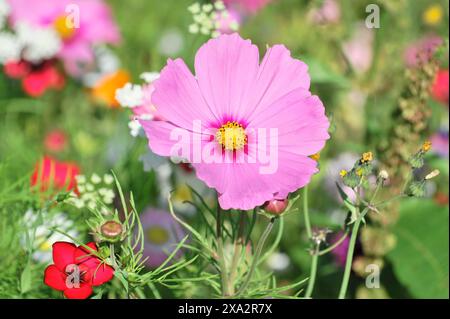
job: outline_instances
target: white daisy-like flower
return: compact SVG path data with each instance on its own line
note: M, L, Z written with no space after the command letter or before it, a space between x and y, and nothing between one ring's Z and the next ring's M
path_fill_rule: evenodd
M140 78L146 82L147 83L151 83L160 77L160 73L158 72L145 72L140 75Z
M131 83L126 83L125 86L121 88L116 90L116 95L115 93L116 100L120 103L122 107L127 107L132 108L143 104L143 99L144 97L142 88L140 85L136 85Z
M109 174L105 174L103 177L104 182L109 185L113 183L114 182L114 178L113 176Z
M53 28L37 28L25 23L20 23L16 25L15 30L17 34L19 42L24 48L23 55L24 59L33 63L38 63L53 57L59 52L62 44L60 38L57 33Z
M0 32L0 64L3 64L8 61L19 60L22 47L16 36L10 33L6 32Z

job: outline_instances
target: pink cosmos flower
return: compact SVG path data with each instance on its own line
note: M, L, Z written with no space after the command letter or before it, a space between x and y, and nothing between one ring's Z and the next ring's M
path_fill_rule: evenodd
M273 0L223 0L223 2L226 6L228 8L234 8L240 10L244 12L253 13L255 13L272 1Z
M193 151L185 156L195 169L198 178L204 181L208 186L217 190L222 209L252 209L274 198L285 198L290 193L308 184L313 174L317 172L317 162L308 157L320 151L329 137L328 130L329 124L322 101L309 91L310 79L306 64L291 57L289 50L281 44L269 48L260 64L258 48L248 40L243 40L237 33L210 40L200 48L195 57L195 77L181 59L169 60L159 79L154 82L155 90L152 96L153 105L165 120L140 121L146 133L151 150L160 156L176 156L173 145L181 143L183 147ZM259 156L268 150L275 150L276 167L271 172L263 169L268 167ZM175 142L172 135L180 132L189 137ZM209 160L199 160L197 156L206 154L210 156ZM197 147L200 142L201 149L199 154ZM260 132L268 133L264 137ZM193 125L195 121L199 126Z
M64 62L67 72L73 75L79 74L80 70L80 65L91 64L94 60L93 45L97 44L108 43L112 44L116 43L121 39L117 27L112 18L109 8L103 0L41 0L37 1L21 0L7 0L11 8L10 21L13 25L24 22L39 27L54 27L63 42L63 46L58 55ZM68 28L64 22L74 4L77 6L79 14L79 28Z

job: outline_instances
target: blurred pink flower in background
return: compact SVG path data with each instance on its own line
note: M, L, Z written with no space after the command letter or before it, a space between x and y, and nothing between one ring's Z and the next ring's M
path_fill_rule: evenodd
M371 67L373 58L373 43L374 35L372 30L366 27L364 23L359 23L356 27L353 34L351 38L342 44L343 53L354 71L358 74L364 73Z
M429 60L436 49L442 42L442 40L439 36L433 35L428 35L412 43L405 49L404 54L404 58L405 64L409 67L413 67L417 66L421 62L425 62Z
M234 8L245 13L255 13L264 7L270 2L274 0L222 0L228 9L230 8Z
M107 43L114 44L120 40L120 35L117 27L112 17L108 6L103 0L42 0L38 1L20 0L8 0L11 10L10 21L13 26L22 23L26 23L33 27L53 28L60 37L62 41L62 46L57 56L63 60L67 72L72 75L78 75L80 72L80 66L92 63L94 62L94 55L93 46L99 44L103 44ZM72 14L70 10L74 5L78 8L79 16L79 26L74 28L67 26L66 19Z
M325 0L321 6L317 8L313 8L308 14L308 18L314 23L319 24L330 24L339 23L341 16L341 12L339 4L336 0Z
M173 218L169 212L163 210L151 208L147 208L141 215L140 218L144 233L144 258L147 257L146 265L151 268L155 268L162 264L175 249L178 243L184 238L185 234L181 227ZM176 255L179 258L182 254L182 250L179 250Z
M317 162L307 156L320 152L329 136L328 131L329 124L322 101L310 92L310 78L305 63L291 57L290 51L282 45L276 45L268 49L260 64L258 47L236 34L222 35L215 39L210 40L199 49L195 58L195 77L181 59L170 60L154 83L155 89L152 100L158 112L167 121L140 121L148 138L151 150L160 156L173 156L173 147L176 142L170 138L172 132L182 132L187 135L183 145L190 150L187 160L191 162L196 171L197 177L219 193L219 203L224 210L231 208L249 210L274 198L286 198L288 194L308 184L313 174L318 173ZM269 128L277 130L277 140L270 138L265 147L276 148L277 164L273 171L263 174L260 168L268 166L257 159L263 142L258 142L256 131ZM213 150L213 162L193 161L195 150L193 139L199 139L201 150ZM195 121L201 121L201 132L191 130ZM225 138L230 132L234 135L232 146Z

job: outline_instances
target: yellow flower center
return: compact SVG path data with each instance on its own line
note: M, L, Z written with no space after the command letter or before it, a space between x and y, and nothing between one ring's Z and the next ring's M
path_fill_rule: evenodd
M54 28L61 38L61 39L66 40L70 39L74 34L75 32L75 28L69 24L69 22L67 18L67 16L63 15L55 19L53 23Z
M217 142L226 150L234 151L235 150L239 150L243 148L247 143L248 139L244 129L242 125L234 121L232 122L228 121L228 122L220 127L217 131L215 137Z
M160 226L153 226L148 229L146 235L147 233L147 240L151 243L157 245L162 245L168 242L170 236L168 230Z
M442 19L443 15L443 13L442 9L440 5L436 4L431 6L424 12L423 17L424 22L428 25L434 26L440 23Z
M347 171L345 170L341 170L339 174L340 174L341 177L343 177L347 175Z

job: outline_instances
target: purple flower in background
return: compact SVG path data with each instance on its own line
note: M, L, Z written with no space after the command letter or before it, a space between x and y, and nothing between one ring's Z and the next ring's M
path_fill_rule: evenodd
M433 152L442 157L447 158L449 157L449 134L448 130L443 129L431 136L432 150Z
M345 267L346 260L348 247L349 247L349 237L347 236L340 244L331 251L331 253L333 256L334 260L336 264L342 267ZM333 244L337 242L344 234L345 233L341 231L337 233L332 235L330 242L330 244Z
M151 268L155 268L162 264L175 249L178 243L184 238L185 234L180 225L172 217L169 212L153 208L147 208L140 216L141 221L144 232L144 258L147 257L146 265ZM180 249L175 256L179 257L182 255L182 252Z

